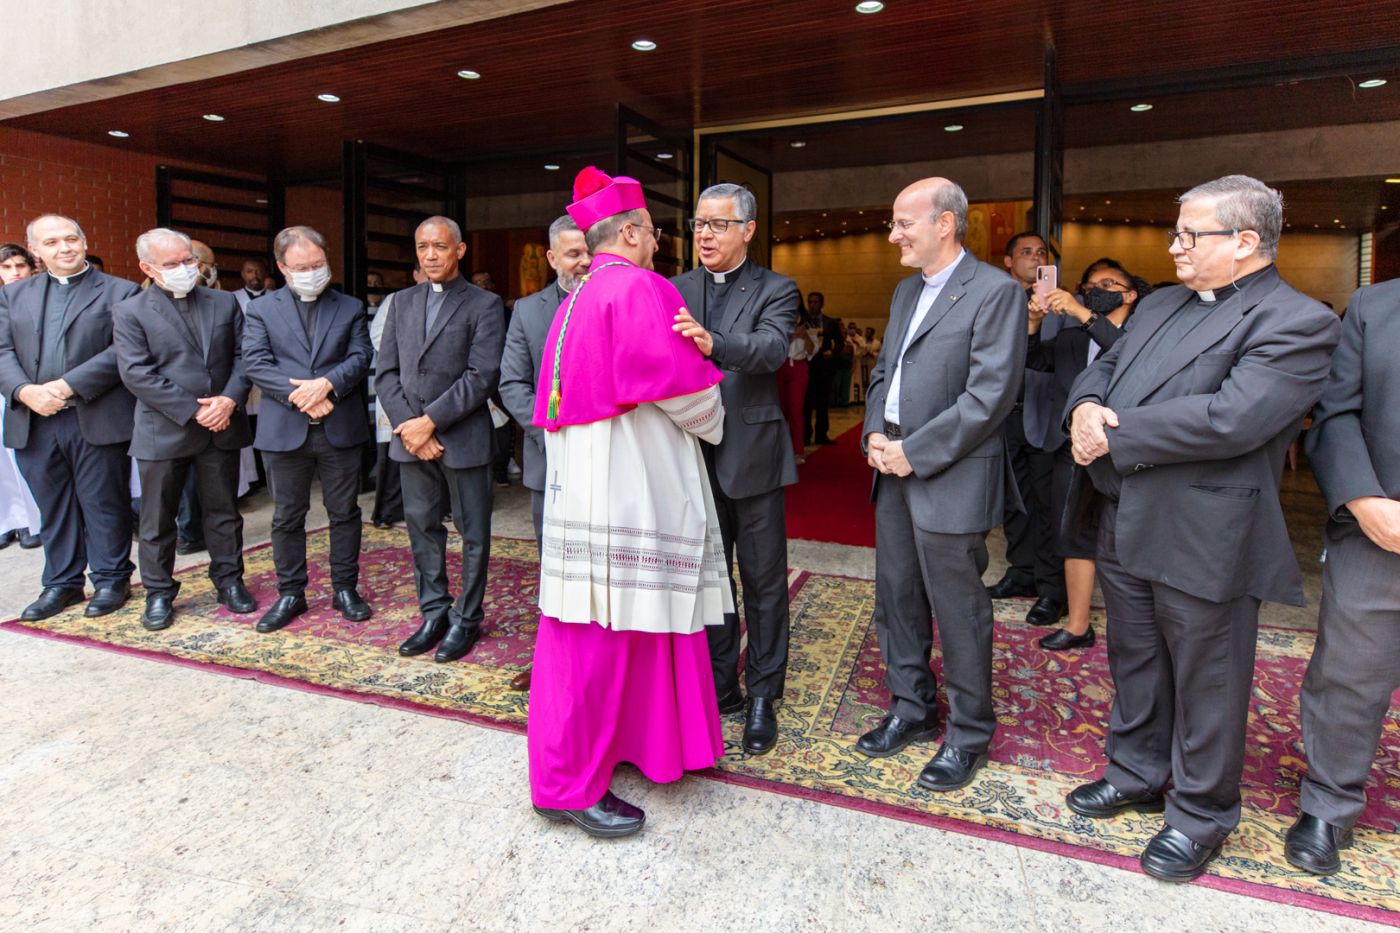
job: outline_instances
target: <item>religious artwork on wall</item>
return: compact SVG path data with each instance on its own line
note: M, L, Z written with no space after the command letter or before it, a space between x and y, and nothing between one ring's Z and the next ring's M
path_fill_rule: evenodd
M549 269L545 254L547 249L542 244L526 243L522 248L518 269L521 295L529 295L543 288L549 279Z
M964 244L967 250L983 261L1000 266L1006 243L1016 233L1028 227L1032 202L1028 200L1011 202L989 202L970 204L968 212L968 229Z

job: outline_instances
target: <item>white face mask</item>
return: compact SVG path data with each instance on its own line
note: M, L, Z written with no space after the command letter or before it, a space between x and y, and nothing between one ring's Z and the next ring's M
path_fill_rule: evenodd
M217 266L212 264L207 274L203 278L203 284L207 287L213 288L217 285L219 276Z
M160 269L160 286L170 292L175 298L182 298L189 294L200 280L201 276L196 265L180 265L173 269Z
M322 293L330 282L331 272L326 264L310 271L290 273L288 279L288 287L302 299L308 301L315 299Z

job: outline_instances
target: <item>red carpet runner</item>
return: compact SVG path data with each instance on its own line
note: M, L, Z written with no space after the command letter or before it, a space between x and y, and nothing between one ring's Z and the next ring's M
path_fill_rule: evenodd
M836 446L818 447L799 468L799 483L786 489L786 516L788 537L867 547L875 546L875 526L873 505L869 500L872 472L860 451L861 425L856 424L838 436Z

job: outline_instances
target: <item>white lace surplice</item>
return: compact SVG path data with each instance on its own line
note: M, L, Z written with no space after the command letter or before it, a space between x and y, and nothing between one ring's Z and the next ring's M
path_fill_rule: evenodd
M717 387L657 403L644 403L622 416L582 425L572 425L545 434L547 464L539 605L542 613L568 623L596 622L609 629L689 635L723 621L723 613L735 611L723 559L718 519L698 438L717 443L722 434L723 410Z

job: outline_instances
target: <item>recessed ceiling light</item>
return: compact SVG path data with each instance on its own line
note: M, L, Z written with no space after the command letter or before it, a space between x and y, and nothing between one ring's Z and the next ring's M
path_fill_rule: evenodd
M799 140L795 140L789 143L791 148L798 149L806 147L807 143L804 141Z
M466 69L457 71L457 77L468 80L476 80L481 78L481 74L475 70Z
M883 11L885 4L876 0L862 0L862 2L857 3L854 8L857 13L869 15Z
M1108 199L1107 198L1104 202L1105 205L1111 205L1112 201Z
M859 210L857 211L858 215L863 215L864 213L864 211L863 210Z
M1341 222L1339 218L1334 218L1333 223L1336 224L1340 224Z
M1390 177L1385 179L1385 182L1389 184L1400 184L1400 177Z
M1379 209L1383 211L1388 210L1388 206L1386 205L1381 205Z
M790 223L790 220L784 220L784 224L787 225L791 224Z
M632 42L631 46L635 51L646 52L654 51L657 47L657 43L649 39L639 39Z
M108 135L117 138L128 138L130 134L124 131L114 129L108 131Z
M945 132L958 132L964 130L964 125L960 124L949 124L944 127Z
M656 158L662 160L669 160L673 158L673 153L667 152L662 152L657 154Z
M1129 111L1138 113L1145 112L1152 110L1154 105L1147 103L1139 103L1131 106Z
M221 115L212 113L202 115L204 120L212 122L222 122L226 119Z
M822 212L821 216L824 217L828 216L827 212Z
M557 164L550 163L543 166L544 170L549 171L556 171L560 170L561 166Z
M1362 80L1358 85L1359 88L1370 89L1384 86L1388 80L1381 78Z
M255 199L255 203L260 204L267 204L269 199L263 198Z
M330 103L336 103L340 101L340 97L334 94L328 93L322 93L317 95L317 99L323 102Z
M1082 211L1086 210L1086 206L1082 205L1078 208L1081 212Z
M1346 229L1348 225L1344 224L1340 224L1340 229Z

